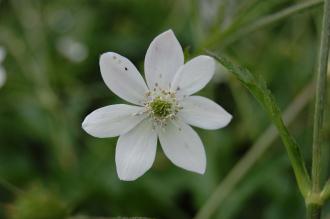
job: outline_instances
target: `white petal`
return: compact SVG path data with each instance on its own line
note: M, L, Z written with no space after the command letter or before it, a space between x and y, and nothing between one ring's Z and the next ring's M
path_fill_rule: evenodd
M148 86L151 90L156 86L156 82L162 89L169 89L171 85L169 85L180 66L184 65L184 57L182 49L180 44L176 38L172 30L169 30L157 36L151 43L148 49L146 54L144 67L145 69L145 74Z
M116 166L118 175L121 180L130 181L134 180L143 175L146 171L150 169L155 159L157 144L157 134L153 128L150 120L145 120L129 132L124 135L121 135L118 140L116 150Z
M165 128L158 131L159 139L164 152L169 159L176 165L187 170L203 174L206 168L206 157L203 144L197 133L188 125L181 121L177 120L169 123Z
M184 121L191 125L205 129L218 129L226 126L231 121L232 117L229 113L224 110L221 106L209 99L204 97L198 96L191 96L181 100L180 104L183 108L178 114Z
M101 55L100 60L100 67L102 76L104 81L111 91L123 99L127 101L141 106L144 100L144 96L148 89L142 77L139 73L135 66L126 58L118 54L112 52L108 52Z
M0 87L1 87L5 84L6 80L6 72L4 68L0 65Z
M143 107L134 106L123 104L115 104L117 105L112 105L100 108L94 111L88 115L85 119L82 124L82 128L89 134L95 137L103 138L108 137L114 137L123 134L127 132L133 128L146 117L144 114L140 115L135 115L138 113L143 111Z
M214 59L208 56L202 55L192 59L188 62L178 71L173 80L171 88L173 90L177 90L178 94L186 95L190 95L202 89L212 78L214 74L215 68L215 64Z

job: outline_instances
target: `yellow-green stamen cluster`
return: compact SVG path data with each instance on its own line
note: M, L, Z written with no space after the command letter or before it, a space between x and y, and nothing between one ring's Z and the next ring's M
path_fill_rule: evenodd
M157 117L162 118L164 118L168 116L172 113L172 107L173 109L172 103L166 100L164 100L159 96L156 97L156 98L151 101L149 105L153 114Z
M162 89L158 87L151 91L147 93L146 92L145 111L153 120L154 121L154 125L162 126L166 126L168 121L168 120L175 119L176 115L182 107L180 107L176 99L176 97L175 92L162 90Z

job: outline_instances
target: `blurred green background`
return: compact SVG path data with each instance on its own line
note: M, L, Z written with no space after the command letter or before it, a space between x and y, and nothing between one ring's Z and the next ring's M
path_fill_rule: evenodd
M219 65L216 75L209 85L200 93L216 101L235 117L228 127L215 131L197 130L204 142L208 160L206 175L199 175L182 170L171 164L159 148L154 167L142 177L132 182L121 182L116 175L114 156L116 138L98 139L90 136L82 130L81 123L86 115L98 107L122 102L103 84L98 65L99 55L107 51L114 51L127 57L143 72L144 55L153 38L167 29L173 29L184 49L187 60L199 54L205 54L206 49L222 54L247 67L253 72L263 75L283 110L313 81L318 49L322 10L321 4L255 31L244 34L238 34L247 25L262 20L264 16L280 11L292 5L305 2L301 0L168 0L164 1L144 0L58 0L54 1L30 0L0 0L0 47L5 48L7 55L2 65L7 71L7 81L0 89L0 218L17 219L54 219L69 218L126 217L141 216L160 219L191 219L205 203L219 183L223 181L236 163L241 160L270 124L264 111L240 83ZM305 213L304 202L297 188L285 150L278 138L260 157L254 166L239 182L211 218L230 219L254 218L277 219L281 218L302 219ZM308 99L289 128L300 143L309 168L310 164L313 109L313 99L307 96L312 92L305 92L301 99ZM330 145L329 114L326 118L325 144ZM330 219L330 209L327 205L323 218ZM330 152L328 148L323 153L326 157Z

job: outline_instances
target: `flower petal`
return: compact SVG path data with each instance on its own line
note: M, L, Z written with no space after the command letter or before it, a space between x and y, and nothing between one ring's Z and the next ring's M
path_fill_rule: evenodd
M157 135L154 129L150 120L145 120L142 122L129 132L119 137L116 148L116 156L115 158L116 162L117 174L121 180L130 181L134 180L143 175L146 171L150 169L155 159L157 144Z
M112 105L100 108L94 111L88 115L85 119L82 124L82 128L89 134L95 137L103 138L108 137L114 137L123 134L127 132L133 128L146 117L144 114L140 115L135 115L138 113L143 111L143 107L134 106L123 104L115 104L117 105Z
M169 123L165 128L158 131L159 139L164 152L169 159L176 165L187 170L203 174L206 168L206 157L203 144L197 133L188 125L181 121L177 120Z
M148 49L146 54L144 67L145 69L145 74L148 86L152 89L158 84L161 88L165 89L169 89L171 85L169 85L180 66L184 65L184 57L182 49L180 44L176 38L172 30L169 30L157 36L151 43Z
M144 100L144 96L148 89L142 77L134 65L126 58L120 55L113 52L108 52L101 55L100 60L100 67L102 76L104 81L111 91L123 99L127 101L138 105L142 105Z
M205 129L218 129L226 126L232 120L232 116L219 105L211 100L207 98L199 96L191 96L182 100L180 104L183 108L178 114L184 121L191 125Z
M191 60L184 65L176 74L171 85L171 90L176 90L178 95L190 95L202 89L212 78L214 74L215 68L215 64L214 59L208 56L202 55L197 57L196 57Z

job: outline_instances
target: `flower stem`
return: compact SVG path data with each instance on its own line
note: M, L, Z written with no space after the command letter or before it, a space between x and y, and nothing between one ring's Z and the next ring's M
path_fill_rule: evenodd
M321 218L321 206L317 204L311 204L307 206L307 218L310 219L317 219Z
M329 49L330 25L330 0L325 0L323 19L321 38L319 57L318 64L317 72L316 93L315 111L314 118L313 142L312 165L312 183L311 194L319 194L321 189L320 187L321 175L321 170L322 158L321 154L322 148L322 130L324 114L326 89L328 57ZM321 214L321 205L314 203L307 203L307 219L319 219Z
M330 179L329 179L324 187L324 188L321 193L321 198L324 202L328 200L329 198L330 200Z
M245 86L261 105L267 113L270 118L277 129L284 145L285 145L297 182L299 188L303 196L307 197L310 192L311 184L310 177L307 171L303 157L300 150L299 146L293 137L289 132L287 128L282 119L281 112L276 101L271 92L267 87L266 83L261 76L257 76L253 74L247 69L240 66L234 64L230 61L223 57L218 56L213 53L209 52L207 53L213 57L221 64L230 72L234 74L241 83Z
M216 188L210 197L196 215L194 219L206 219L211 217L215 212L223 203L225 200L233 191L242 178L246 175L256 162L257 162L276 139L278 137L278 133L273 125L270 125L262 135L258 139L244 156L230 171L227 175ZM304 87L304 88L300 93L292 102L286 109L283 115L286 124L288 125L292 123L302 110L312 98L314 95L314 83L310 83Z
M321 37L321 41L319 59L317 72L316 97L315 108L314 121L313 144L313 150L312 173L312 192L320 192L320 180L321 158L321 150L322 138L321 134L323 123L324 112L325 104L326 84L327 80L327 70L329 47L330 21L330 5L329 0L326 0L324 8L323 25Z

